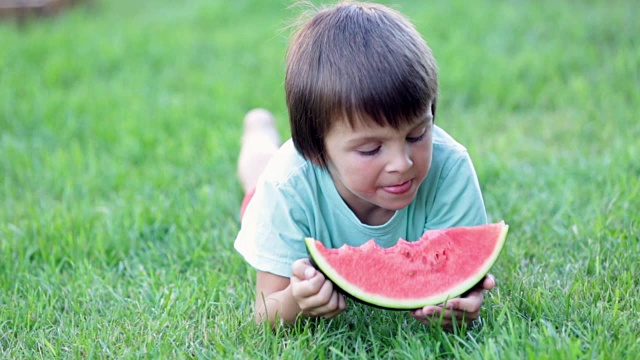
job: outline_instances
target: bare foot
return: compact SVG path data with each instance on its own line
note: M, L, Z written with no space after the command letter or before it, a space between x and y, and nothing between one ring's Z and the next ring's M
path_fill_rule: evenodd
M273 116L269 111L262 109L253 109L246 114L244 120L244 128L241 143L241 148L238 160L238 175L245 193L254 189L257 183L258 178L271 158L279 148L280 144L280 137L275 126L275 121Z

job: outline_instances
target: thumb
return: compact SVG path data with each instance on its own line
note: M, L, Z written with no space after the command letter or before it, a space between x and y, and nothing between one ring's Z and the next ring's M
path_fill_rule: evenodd
M316 273L316 271L311 265L304 270L304 278L308 280L314 277Z
M292 265L292 275L302 280L308 279L312 278L315 274L315 270L307 258L301 259L295 261Z
M496 284L496 280L494 276L490 274L487 274L482 283L482 287L486 290L490 290L494 288Z

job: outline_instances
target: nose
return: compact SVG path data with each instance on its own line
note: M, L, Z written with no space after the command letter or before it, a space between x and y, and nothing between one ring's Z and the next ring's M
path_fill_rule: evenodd
M411 168L413 164L413 162L409 145L404 145L406 146L401 146L394 150L389 152L389 157L386 168L387 172L405 172Z

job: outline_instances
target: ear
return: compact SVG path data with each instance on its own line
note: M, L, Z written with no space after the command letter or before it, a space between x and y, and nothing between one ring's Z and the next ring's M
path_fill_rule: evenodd
M437 99L437 97L434 97L433 102L432 100L431 108L433 119L433 123L435 123L436 117Z

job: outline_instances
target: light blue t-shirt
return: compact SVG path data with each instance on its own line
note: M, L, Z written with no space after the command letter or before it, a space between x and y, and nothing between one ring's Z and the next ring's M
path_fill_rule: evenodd
M268 164L257 185L255 193L243 216L241 227L234 244L235 248L254 269L286 277L291 277L291 265L296 259L309 257L303 239L309 237L322 241L326 247L336 248L346 244L358 246L373 238L380 246L391 247L401 238L411 241L419 239L425 230L458 226L468 226L486 224L487 220L484 204L476 174L466 149L439 127L434 126L432 163L426 178L419 188L415 199L409 206L397 211L386 224L374 226L363 224L341 198L328 172L306 160L296 151L291 140L287 141Z

